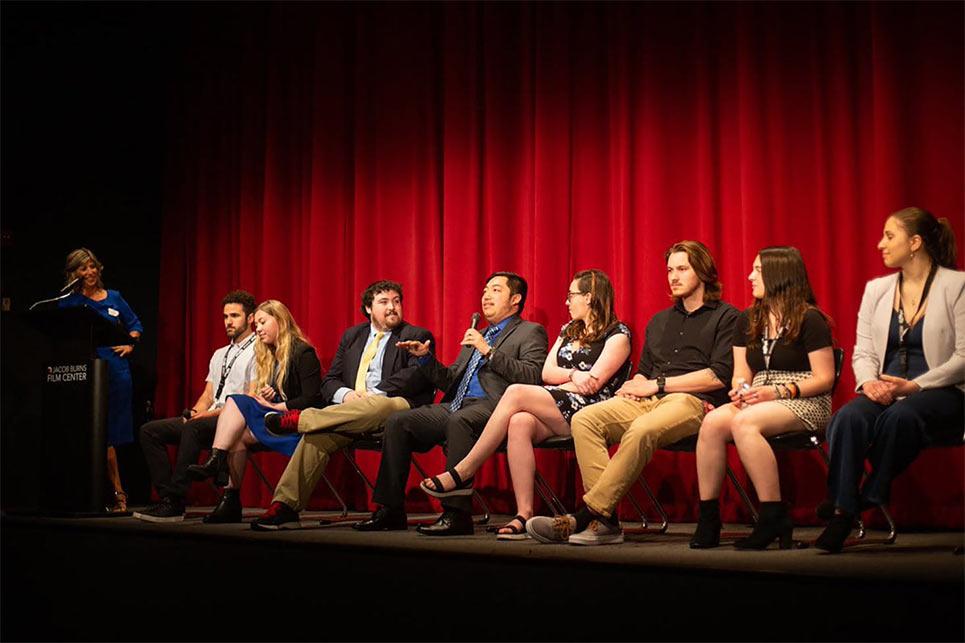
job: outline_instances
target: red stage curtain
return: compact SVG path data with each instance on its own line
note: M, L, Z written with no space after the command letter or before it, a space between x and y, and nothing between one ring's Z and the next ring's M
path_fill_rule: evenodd
M328 365L344 328L359 322L358 297L365 285L379 278L397 279L405 285L405 317L436 332L442 359L451 361L490 270L515 270L530 281L525 317L546 325L552 338L566 319L564 297L571 275L580 268L601 267L616 283L618 312L633 328L636 359L647 319L669 303L662 253L674 240L703 240L716 255L727 299L741 309L751 302L747 276L757 250L767 245L794 244L804 256L821 306L834 317L836 341L852 355L858 303L866 280L885 273L876 246L886 214L912 204L950 218L960 241L963 237L963 6L959 3L369 4L288 4L196 7L178 71L171 78L166 217L163 226L158 409L174 412L199 391L210 352L222 343L219 298L237 286L287 303ZM893 512L904 525L961 526L963 515L961 451L927 452L897 484ZM675 520L692 519L697 498L694 456L659 453L645 473ZM782 486L799 522L814 521L811 509L824 495L824 471L810 454L781 457ZM498 511L512 509L509 474L500 456L482 472L479 485ZM572 455L539 454L541 471L573 501L579 484ZM357 500L365 492L336 458L330 475ZM270 495L249 478L245 487L246 503L266 505ZM850 399L854 376L847 366L834 401L839 405ZM265 458L271 476L280 473L284 457ZM442 462L438 450L421 457L431 471ZM412 510L434 506L413 489ZM729 494L725 518L737 518L736 494ZM312 506L334 506L322 487ZM359 459L374 473L378 456L363 453Z

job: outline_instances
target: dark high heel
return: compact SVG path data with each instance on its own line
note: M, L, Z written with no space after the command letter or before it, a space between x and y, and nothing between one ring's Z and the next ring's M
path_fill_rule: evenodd
M211 453L208 459L204 464L198 465L189 465L186 472L188 478L192 480L199 481L213 477L215 479L214 483L218 486L225 487L228 483L229 477L227 457L228 452L222 449L212 448Z
M844 543L854 527L855 516L851 514L840 513L833 515L829 524L815 542L815 547L831 553L839 553L843 548Z
M701 549L718 547L722 525L720 515L718 499L699 501L699 519L694 534L688 545L693 549Z
M782 501L761 503L759 520L750 536L739 540L734 543L736 549L751 549L762 550L767 548L773 540L778 539L780 549L790 549L792 542L793 524L788 513L787 508Z
M211 513L204 517L202 522L206 524L215 524L238 523L242 523L243 511L240 498L240 493L238 489L225 489L223 496Z

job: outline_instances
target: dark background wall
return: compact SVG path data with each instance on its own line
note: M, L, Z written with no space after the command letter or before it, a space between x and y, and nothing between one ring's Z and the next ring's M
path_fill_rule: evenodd
M33 301L54 295L63 284L62 270L67 252L80 246L91 248L105 264L104 278L107 287L120 290L144 323L146 332L132 358L135 422L144 418L154 390L157 337L162 167L165 131L165 94L172 71L169 52L178 39L179 20L172 19L178 8L136 3L4 3L2 7L2 161L0 283L4 305L4 326L11 327L11 314L26 310ZM9 372L19 347L4 339L3 431L5 439L36 402L13 385L17 374ZM135 500L147 494L147 481L136 445L121 451L122 474Z

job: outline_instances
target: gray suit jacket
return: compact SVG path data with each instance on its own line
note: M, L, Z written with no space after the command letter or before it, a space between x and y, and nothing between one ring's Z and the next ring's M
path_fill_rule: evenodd
M491 400L498 401L510 384L517 383L538 385L542 383L542 368L548 352L547 333L542 325L522 320L515 315L497 338L491 358L483 360L478 372L480 385ZM464 373L474 351L473 347L463 347L455 362L449 367L444 366L434 356L422 368L423 373L437 388L445 392L443 403L451 401L455 395Z
M956 386L965 392L965 272L939 267L930 290L923 322L923 349L930 370L913 380L923 389ZM898 277L898 273L868 281L859 310L856 341L852 362L856 380L856 390L866 382L878 378L883 369Z

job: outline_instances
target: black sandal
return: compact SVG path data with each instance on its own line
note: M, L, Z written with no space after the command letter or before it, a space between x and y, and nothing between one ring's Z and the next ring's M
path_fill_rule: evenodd
M423 491L432 496L438 498L444 498L458 496L468 496L473 494L472 484L475 477L470 477L464 482L454 468L449 468L445 471L450 474L456 486L452 489L448 491L437 491L444 488L444 486L436 475L429 478L435 488L429 487L424 481L420 482L420 487Z
M507 523L498 529L510 529L508 533L497 531L497 540L521 540L529 538L526 528L527 519L521 515L517 515ZM511 523L517 521L522 525L519 529Z

